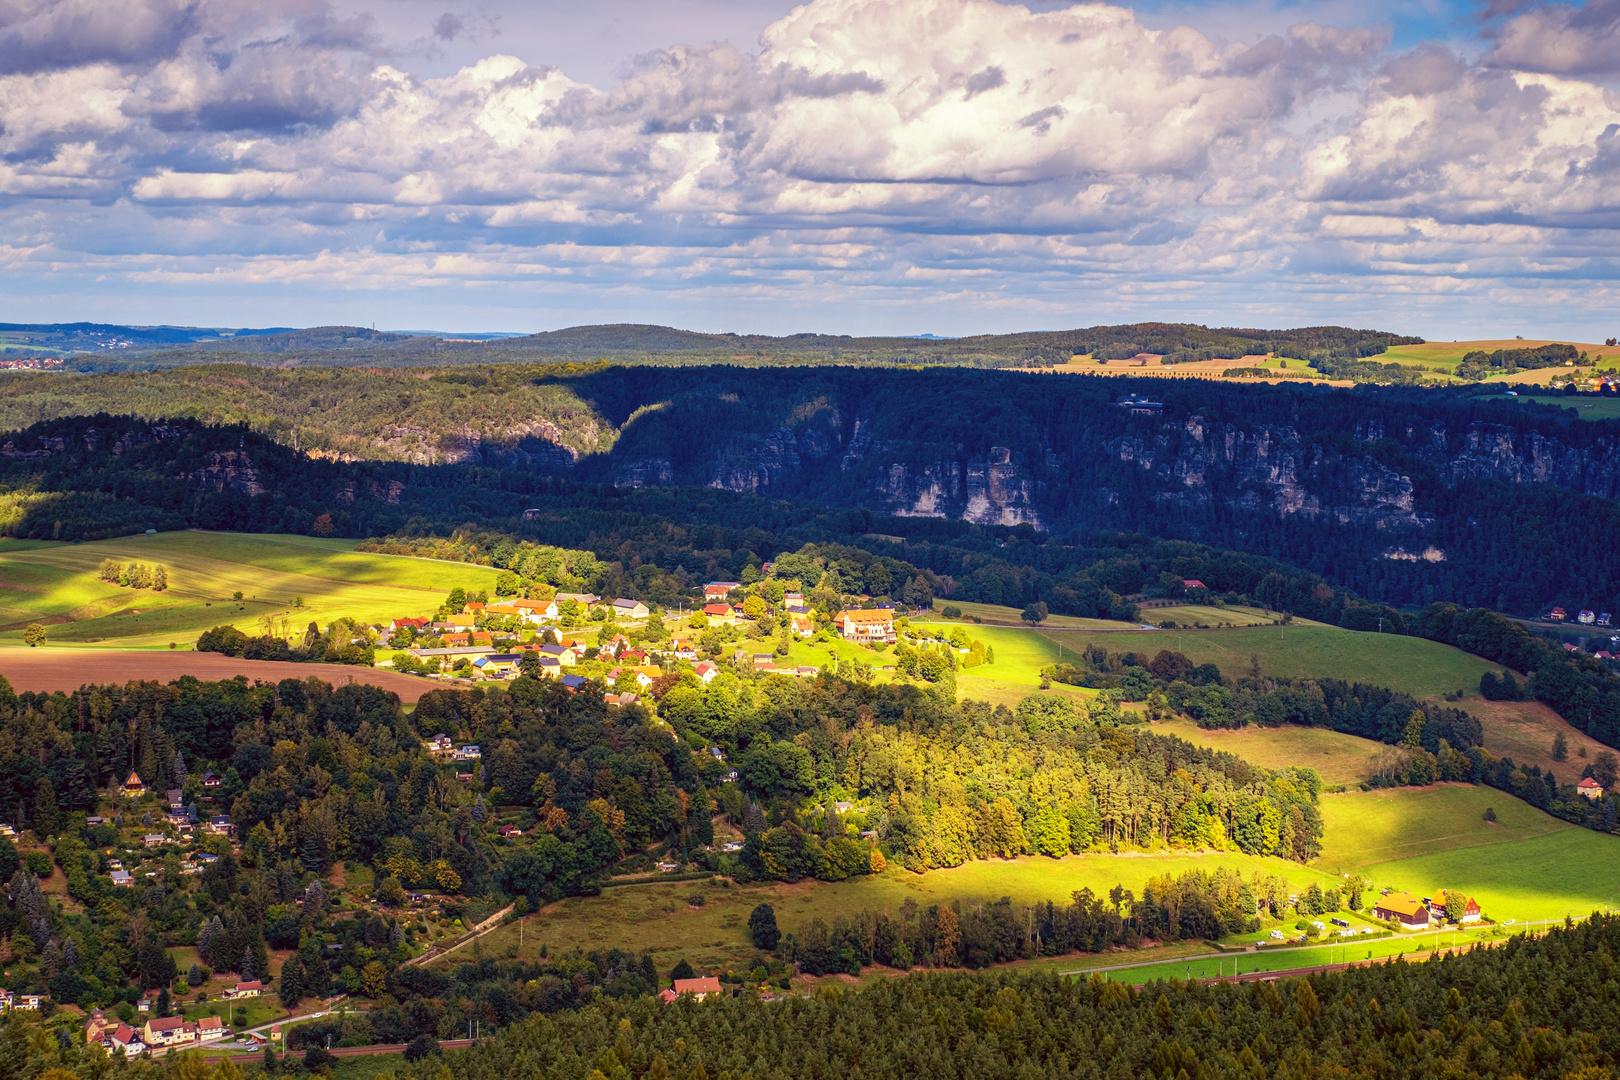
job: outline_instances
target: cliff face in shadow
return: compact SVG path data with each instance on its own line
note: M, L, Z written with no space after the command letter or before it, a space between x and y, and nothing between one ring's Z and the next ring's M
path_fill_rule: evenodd
M1204 522L1265 518L1419 533L1431 525L1446 492L1466 482L1540 483L1610 498L1620 492L1620 459L1612 453L1620 425L1575 423L1556 410L1429 391L1338 391L1313 387L1236 386L1007 373L864 372L704 369L701 373L622 369L575 381L571 388L620 429L612 452L554 465L577 477L628 486L690 485L785 497L806 497L893 514L1056 529L1115 523L1138 528L1158 519L1196 536ZM1117 407L1121 394L1163 393L1163 411L1145 416ZM499 449L485 447L486 460L499 460Z

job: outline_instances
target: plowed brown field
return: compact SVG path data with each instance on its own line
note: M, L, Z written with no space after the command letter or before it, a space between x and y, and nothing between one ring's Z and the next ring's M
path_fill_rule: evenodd
M188 674L208 681L242 676L271 683L288 678L302 679L314 676L338 686L351 682L368 683L398 693L403 701L411 704L436 685L434 681L385 670L326 664L309 664L239 659L213 653L80 649L69 650L0 648L0 671L17 691L73 691L85 684L122 683L136 679L168 682Z

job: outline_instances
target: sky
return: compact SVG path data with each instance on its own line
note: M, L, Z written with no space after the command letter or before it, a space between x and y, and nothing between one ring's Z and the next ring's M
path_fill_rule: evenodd
M1147 0L1134 6L985 0L523 0L0 0L0 322L93 321L221 326L356 324L389 329L528 332L599 322L660 323L713 332L966 335L1151 320L1266 327L1343 324L1461 340L1521 336L1600 341L1620 332L1620 1L1454 0Z

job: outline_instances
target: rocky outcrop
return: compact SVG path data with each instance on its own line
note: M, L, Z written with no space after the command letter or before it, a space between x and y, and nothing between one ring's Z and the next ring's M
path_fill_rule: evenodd
M368 445L368 457L397 460L419 465L464 464L528 468L544 471L566 471L574 466L580 455L565 443L563 432L548 420L537 418L486 431L467 425L446 434L407 424L385 424ZM593 428L584 434L593 444L598 433Z
M1429 519L1415 509L1412 481L1369 457L1350 457L1306 441L1291 427L1264 428L1250 432L1225 423L1213 424L1196 415L1179 422L1164 422L1152 436L1136 435L1117 438L1109 449L1122 461L1138 467L1152 479L1152 497L1162 505L1204 506L1217 501L1244 512L1332 519L1344 523L1369 522L1381 528L1421 525Z
M181 473L180 477L195 484L220 492L231 490L249 496L254 496L264 493L267 489L260 481L259 473L246 451L216 451L208 454L208 465ZM352 490L347 493L346 501L353 502L354 495Z

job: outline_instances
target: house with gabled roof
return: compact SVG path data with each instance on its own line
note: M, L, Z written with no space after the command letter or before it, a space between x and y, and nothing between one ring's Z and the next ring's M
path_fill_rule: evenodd
M616 616L631 619L645 619L651 612L646 605L638 600L627 598L617 598L612 603L612 607Z
M1420 898L1408 893L1399 894L1391 893L1380 898L1376 903L1374 909L1374 916L1381 920L1397 922L1408 928L1426 927L1430 921L1430 909Z
M132 770L128 775L122 786L122 793L128 797L140 797L146 794L147 788L138 773Z
M1578 794L1590 800L1596 800L1602 797L1605 789L1601 783L1589 776L1583 778L1576 786Z

